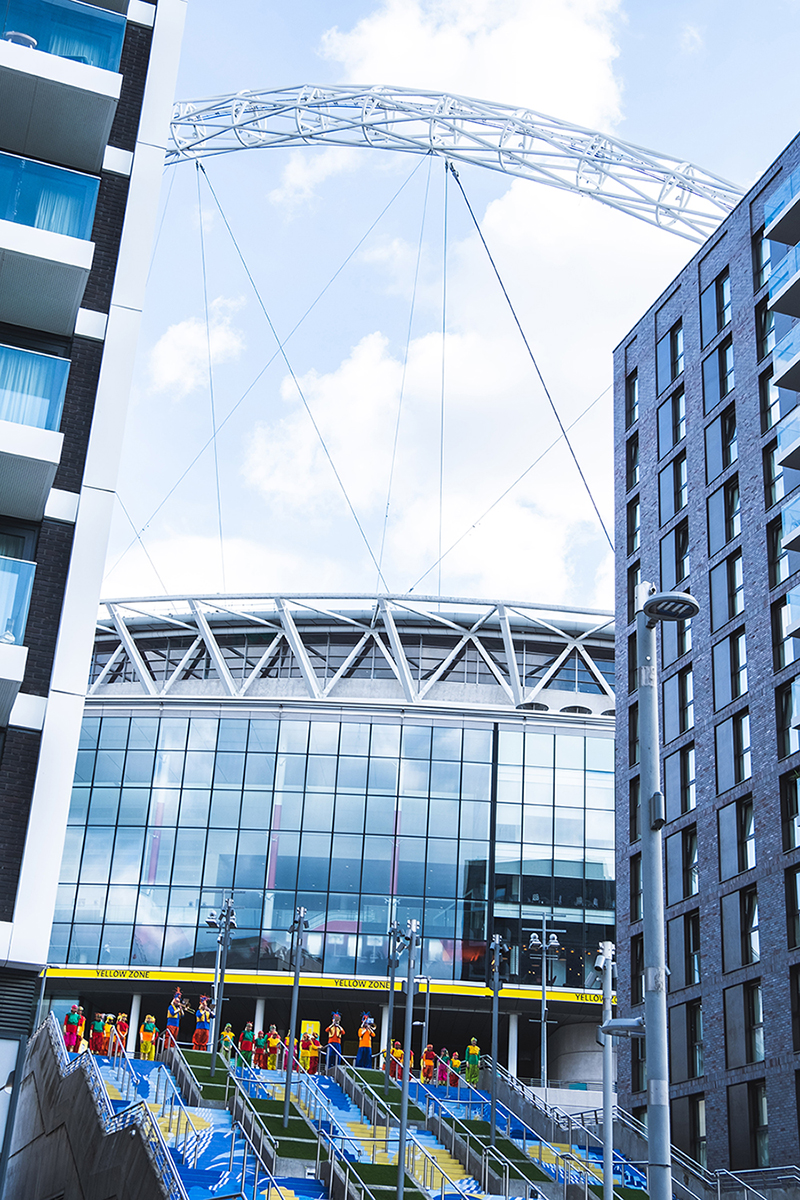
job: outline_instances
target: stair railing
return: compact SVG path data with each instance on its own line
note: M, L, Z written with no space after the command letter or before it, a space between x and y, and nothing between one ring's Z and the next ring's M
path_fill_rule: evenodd
M112 1027L109 1049L109 1055L112 1067L116 1072L117 1081L120 1085L124 1077L124 1099L129 1102L138 1095L139 1079L135 1072L123 1042L115 1027ZM122 1085L119 1089L122 1095Z
M171 1037L164 1036L157 1049L157 1058L171 1070L176 1080L181 1093L186 1096L189 1104L196 1107L203 1104L201 1087L196 1077L177 1042Z
M268 1197L272 1197L274 1188L276 1198L282 1197L280 1186L245 1129L240 1122L235 1121L232 1127L231 1146L229 1165L229 1174L233 1175L233 1169L236 1146L236 1133L237 1129L244 1142L240 1182L243 1193L246 1185L246 1173L249 1153L253 1157L254 1173L254 1179L252 1195L253 1200L258 1196L259 1183L264 1181L261 1177L263 1173L269 1185L267 1192Z
M157 1107L161 1103L160 1117L167 1120L167 1136L173 1136L173 1120L175 1124L175 1149L182 1142L181 1150L182 1162L186 1164L188 1155L192 1154L192 1166L196 1167L199 1148L200 1134L189 1113L175 1082L169 1074L165 1064L160 1063L156 1071L156 1084L153 1104ZM159 1102L159 1090L162 1094Z
M342 1141L342 1150L346 1141L353 1153L359 1154L361 1141L344 1127L334 1108L327 1100L318 1085L319 1076L313 1076L304 1068L298 1064L298 1068L295 1073L296 1079L291 1088L297 1103L317 1132L321 1129L322 1121L321 1113L338 1132L336 1136Z
M333 1138L324 1130L320 1129L316 1166L316 1176L320 1179L322 1147L323 1142L327 1140L328 1144L329 1158L332 1176L338 1175L343 1185L345 1200L350 1200L350 1193L353 1163L343 1155ZM363 1180L356 1174L357 1184L353 1184L353 1189L355 1193L355 1200L376 1200L374 1194ZM329 1192L333 1193L332 1186Z

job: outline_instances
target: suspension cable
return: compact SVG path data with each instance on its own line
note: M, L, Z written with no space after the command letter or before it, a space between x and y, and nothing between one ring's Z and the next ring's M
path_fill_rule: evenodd
M203 286L203 294L206 334L206 344L213 446L220 556L222 584L222 592L226 591L226 579L222 515L218 450L211 340L208 299L207 276L200 184L200 172L203 168L196 160L196 172L199 228Z
M462 184L458 173L452 163L449 164L450 171L457 183L478 235L488 257L514 321L517 327L563 437L607 541L613 553L614 545L579 461L543 376L513 304Z

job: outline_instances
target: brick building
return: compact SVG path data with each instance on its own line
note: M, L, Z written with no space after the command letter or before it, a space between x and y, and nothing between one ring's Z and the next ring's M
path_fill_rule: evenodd
M0 740L0 1073L4 1082L14 1065L20 1036L29 1034L48 945L128 393L158 199L186 0L90 0L10 0L0 8Z
M800 824L798 818L800 645L793 636L796 592L800 591L800 540L791 536L800 519L800 430L794 427L800 382L793 325L800 309L795 293L800 219L794 213L799 189L800 137L787 148L615 350L615 488L617 527L617 599L618 789L617 842L619 993L622 1011L640 1012L643 998L640 826L645 808L639 797L634 608L637 584L645 579L663 590L690 590L701 606L690 627L663 624L659 634L662 787L666 795L665 862L673 1141L712 1167L749 1168L798 1162L800 1070ZM642 1116L646 1108L646 1051L634 1045L620 1053L620 1102Z

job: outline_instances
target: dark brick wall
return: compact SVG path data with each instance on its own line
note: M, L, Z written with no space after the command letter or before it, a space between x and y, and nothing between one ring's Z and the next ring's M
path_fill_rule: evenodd
M97 311L108 312L109 308L125 210L129 181L126 177L104 173L101 177L99 195L92 232L92 240L95 245L93 264L83 299L83 307Z
M126 33L119 71L123 74L120 100L110 134L109 145L129 151L134 151L152 39L152 30L143 26L129 25Z
M771 361L756 356L755 306L769 288L754 293L751 238L763 223L763 200L800 161L800 137L793 142L615 351L615 489L618 543L616 560L618 741L617 880L620 1011L631 1012L630 939L642 926L629 920L630 857L640 846L630 844L628 800L630 778L638 772L628 764L628 679L628 637L634 627L627 619L627 570L640 557L643 578L660 585L659 541L688 514L691 564L689 587L702 608L693 625L693 651L659 672L662 682L691 662L694 680L694 727L665 747L669 753L693 741L696 753L696 809L668 824L665 835L696 822L700 860L699 895L667 907L667 920L700 906L702 969L700 984L669 993L669 1006L702 997L705 1077L672 1087L671 1096L705 1095L709 1166L729 1165L727 1088L738 1081L767 1079L770 1164L797 1163L800 1152L794 1072L800 1068L800 1056L792 1048L788 970L800 953L788 950L783 872L800 854L782 852L779 776L800 763L800 755L777 761L775 686L798 673L798 663L774 674L769 604L798 583L797 576L769 592L766 525L783 508L783 501L766 511L761 452L776 432L761 433L758 378ZM679 317L683 321L687 438L659 461L656 434L656 407L673 389L656 396L655 342ZM723 989L749 979L763 982L766 1061L735 1069L726 1068ZM761 962L723 973L720 927L720 897L753 882L758 886ZM757 864L752 870L720 883L717 819L718 808L745 794L754 799ZM716 786L714 729L719 722L747 707L751 717L752 777L718 796ZM743 623L746 631L749 687L745 696L714 712L711 647ZM745 612L711 634L708 571L738 547L743 551ZM742 533L711 558L708 554L706 500L713 490L738 471L742 500ZM739 458L719 478L706 485L704 428L732 402L736 405ZM729 266L733 309L731 326L701 350L699 291ZM732 330L736 388L707 413L703 412L702 359ZM658 472L685 448L689 485L688 506L663 527L659 525ZM626 556L626 506L638 492L641 500L641 555ZM646 1095L631 1093L630 1049L620 1046L620 1102L627 1108L644 1106ZM640 486L626 493L625 441L638 429L640 448ZM635 368L639 377L639 419L635 426L625 429L625 377Z
M103 347L101 343L81 338L74 338L71 350L71 364L61 424L64 440L60 463L55 477L54 486L59 489L76 492L80 490L91 427L97 385L102 358Z
M2 818L0 825L0 921L12 920L19 873L27 828L30 803L39 756L40 734L17 729L9 729L5 736L0 774L0 811Z

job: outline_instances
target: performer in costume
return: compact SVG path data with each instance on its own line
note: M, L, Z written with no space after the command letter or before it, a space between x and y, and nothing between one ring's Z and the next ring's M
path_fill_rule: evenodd
M315 1033L311 1037L311 1046L308 1070L310 1074L315 1075L318 1073L320 1054L321 1049L319 1040Z
M255 1041L253 1066L259 1070L266 1068L267 1052L267 1039L263 1030L259 1032Z
M341 1058L341 1046L344 1035L344 1030L341 1024L341 1015L337 1012L332 1013L332 1023L326 1030L328 1038L326 1064L326 1068L329 1069Z
M220 1038L220 1048L223 1055L228 1059L230 1059L231 1049L235 1042L235 1035L229 1022L222 1031Z
M275 1070L277 1067L277 1059L281 1043L279 1035L274 1024L271 1024L267 1036L267 1070Z
M248 1064L252 1066L253 1050L255 1038L252 1022L248 1022L239 1037L238 1044L242 1056Z
M466 1050L466 1065L465 1076L467 1083L477 1087L479 1078L480 1056L480 1049L476 1039L473 1036Z
M358 1033L358 1049L355 1064L355 1068L372 1068L372 1055L371 1046L375 1033L374 1021L369 1013L365 1011L362 1015L362 1021Z
M440 1052L437 1073L437 1084L446 1086L448 1077L448 1072L450 1057L446 1048L442 1048Z
M65 1017L63 1026L65 1046L68 1052L74 1053L78 1051L79 1045L79 1030L81 1018L77 1005L72 1005L70 1012Z
M165 1040L177 1043L180 1023L180 1019L185 1009L180 987L176 987L175 993L172 1001L168 1007L165 1034Z
M435 1053L432 1044L428 1044L423 1053L421 1065L422 1067L422 1082L427 1083L432 1082L433 1078L435 1063Z
M456 1051L454 1052L451 1058L450 1063L449 1082L450 1086L458 1086L460 1077L461 1061Z
M129 1027L128 1016L124 1012L117 1015L116 1026L116 1030L118 1043L124 1048L127 1048L127 1038Z
M95 1013L90 1026L90 1031L89 1048L94 1053L99 1055L102 1051L102 1038L105 1021L104 1014L100 1013Z
M208 1050L209 1033L211 1028L212 1014L208 1004L208 997L204 995L200 997L196 1015L196 1027L193 1037L193 1048L198 1051L204 1051Z
M156 1041L159 1031L155 1022L155 1018L151 1015L147 1015L139 1030L140 1044L140 1059L153 1061L155 1056L155 1049Z
M300 1043L300 1065L307 1073L309 1069L311 1046L311 1040L307 1031L302 1036Z
M403 1051L400 1042L396 1040L392 1046L390 1066L389 1070L391 1079L395 1079L402 1078Z
M78 1031L78 1045L77 1049L80 1051L85 1035L86 1020L83 1007L80 1005L78 1011L80 1015L80 1019Z
M105 1017L101 1041L101 1053L108 1056L112 1032L114 1028L114 1018L112 1013L107 1013Z

